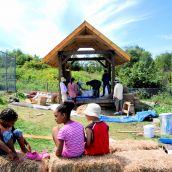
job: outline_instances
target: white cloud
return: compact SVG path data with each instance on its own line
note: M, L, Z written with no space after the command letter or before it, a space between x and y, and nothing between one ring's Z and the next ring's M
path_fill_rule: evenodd
M114 16L123 11L131 8L139 4L139 0L126 0L122 1L116 0L106 0L98 1L100 0L95 0L89 5L91 6L86 6L84 9L84 13L86 20L90 21L90 23L94 23L94 25L100 25L107 21L110 17ZM123 16L126 14L120 14Z
M143 15L143 14L132 16L129 11L133 8L138 6L141 0L93 0L95 1L89 0L82 1L78 0L40 0L32 0L28 1L16 0L0 0L0 30L8 36L9 46L7 48L18 48L27 53L40 55L42 57L44 56L53 48L63 39L67 36L67 33L61 28L65 27L71 29L71 26L66 25L62 24L67 20L69 22L71 14L69 12L77 13L76 9L69 10L71 2L76 4L71 7L81 8L82 12L72 16L81 16L81 19L86 20L89 22L104 34L109 36L113 32L120 28L125 27L130 24L146 19L149 15ZM64 16L70 17L65 20ZM77 25L78 21L72 20L77 23L73 25ZM0 33L0 37L5 36ZM0 49L5 46L0 45ZM5 37L0 39L7 39Z
M131 17L133 16L121 18L116 20L117 21L112 22L109 24L105 25L103 29L105 33L106 32L109 32L120 29L121 28L126 26L124 25L132 24L130 23L138 22L144 20L145 20L150 16L148 15L142 15L144 16L139 16Z

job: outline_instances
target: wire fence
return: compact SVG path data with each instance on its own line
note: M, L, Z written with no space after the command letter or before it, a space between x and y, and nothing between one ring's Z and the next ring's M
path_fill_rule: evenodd
M5 53L0 51L0 91L4 91L11 92L9 91L15 92L16 90L16 58L14 57L12 57Z
M56 82L49 82L38 80L17 80L16 85L17 91L20 92L27 92L25 93L32 91L36 91L51 92L55 92L59 91L59 88L58 81Z
M164 91L166 91L161 88L128 88L129 92L131 93L135 93L141 98L149 98L153 96L154 95L156 95Z
M49 82L38 80L17 80L16 85L18 93L19 92L25 92L36 91L51 92L55 92L59 91L59 83L58 81L54 82ZM164 90L160 88L128 88L129 93L135 93L140 97L149 98L154 95L158 95L156 94L163 92ZM91 87L87 87L84 83L83 86L83 87L87 89L91 89Z

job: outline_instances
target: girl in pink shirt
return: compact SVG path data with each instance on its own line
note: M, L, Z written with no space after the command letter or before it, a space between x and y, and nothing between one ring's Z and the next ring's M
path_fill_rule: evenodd
M64 126L62 128L54 127L52 131L52 136L57 148L56 152L56 156L60 156L68 158L80 157L84 152L84 127L79 123L71 120L70 117L71 110L74 108L74 103L72 102L64 102L64 103L57 107L57 108L54 112L55 120L57 123L58 124L62 124L63 122Z
M78 91L78 86L74 81L76 80L73 78L71 78L71 80L68 84L68 91L69 95L72 99L74 102L75 103L76 103L76 99Z

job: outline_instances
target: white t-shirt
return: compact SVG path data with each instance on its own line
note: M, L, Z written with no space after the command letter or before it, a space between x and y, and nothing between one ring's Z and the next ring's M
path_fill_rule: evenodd
M124 99L123 98L123 85L119 83L117 83L114 88L113 98L118 98L120 100Z
M65 84L62 82L60 82L60 87L61 93L66 93L67 92L67 88Z

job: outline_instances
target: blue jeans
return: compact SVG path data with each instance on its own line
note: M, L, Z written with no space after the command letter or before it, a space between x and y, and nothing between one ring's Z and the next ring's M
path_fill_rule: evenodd
M6 145L12 138L14 143L15 143L17 139L19 139L22 135L22 131L18 129L14 129L16 130L11 131L13 130L3 132L2 136L2 140ZM0 151L0 155L4 155L7 153L5 152L4 152L1 148Z

